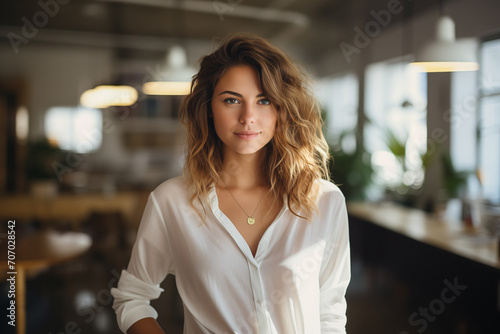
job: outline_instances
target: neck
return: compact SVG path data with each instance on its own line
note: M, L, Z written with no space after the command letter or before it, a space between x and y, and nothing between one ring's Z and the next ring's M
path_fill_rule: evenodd
M245 155L237 154L225 154L228 152L224 152L224 160L221 173L223 180L218 184L221 186L226 186L230 188L249 189L262 186L266 186L265 173L264 174L263 162L265 164L263 150L254 154Z

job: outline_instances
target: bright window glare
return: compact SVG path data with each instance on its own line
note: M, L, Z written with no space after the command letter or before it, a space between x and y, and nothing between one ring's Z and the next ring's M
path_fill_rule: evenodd
M354 132L357 124L358 112L358 80L355 74L349 73L323 79L317 83L316 91L318 99L326 112L326 131L327 139L335 145L339 144L343 150L349 153L354 152L356 148L356 140ZM340 135L344 135L342 142L338 143Z
M476 167L476 159L477 155L476 148L477 143L476 139L477 125L477 101L476 90L477 72L457 72L452 74L451 91L451 114L444 113L445 120L449 120L450 126L450 152L454 168L460 171L474 170Z
M500 66L498 60L500 57L500 39L497 39L485 42L481 45L481 85L482 90L485 94L496 93L500 93Z
M482 196L492 204L500 205L500 65L498 61L500 54L500 39L495 39L482 43L481 48L481 70L479 79L480 87L480 91L479 108L480 106L479 119L479 167L482 177Z
M385 184L390 186L397 187L402 177L403 172L400 165L394 155L387 151L380 150L373 153L371 161L375 172L375 177L379 183Z
M480 159L481 171L483 175L483 196L493 203L500 204L500 95L486 98L484 98L481 106L482 110L480 146Z
M373 154L372 159L376 178L381 186L396 188L400 186L418 188L423 184L424 170L422 166L421 155L425 153L427 133L426 119L427 97L426 74L419 72L406 61L388 61L372 64L367 67L365 82L365 113L368 120L365 125L364 143L367 150ZM388 146L388 134L393 135L398 141L404 145L406 151L404 163L394 156Z
M88 153L96 150L100 147L102 140L102 114L99 110L95 109L72 107L53 107L47 111L45 119L45 133L49 141L56 143L60 149L80 153Z

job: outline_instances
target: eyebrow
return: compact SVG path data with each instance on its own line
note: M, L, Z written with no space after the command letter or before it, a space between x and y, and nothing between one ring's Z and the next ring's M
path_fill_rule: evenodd
M218 95L226 94L230 94L238 97L243 98L242 94L232 91L226 90L222 92ZM262 97L266 95L263 93L261 93L256 96L257 97Z

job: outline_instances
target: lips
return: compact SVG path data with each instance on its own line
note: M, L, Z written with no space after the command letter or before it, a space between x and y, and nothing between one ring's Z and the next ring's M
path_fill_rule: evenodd
M239 132L233 133L241 139L246 140L251 140L257 137L261 132L253 131L241 131Z

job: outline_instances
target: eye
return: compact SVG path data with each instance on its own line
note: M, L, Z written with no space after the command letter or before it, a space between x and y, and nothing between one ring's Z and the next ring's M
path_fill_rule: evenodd
M223 100L225 101L223 102L230 104L235 104L240 102L237 99L233 98L227 98Z
M259 104L265 105L269 105L272 103L267 99L261 99L263 100L259 100Z

